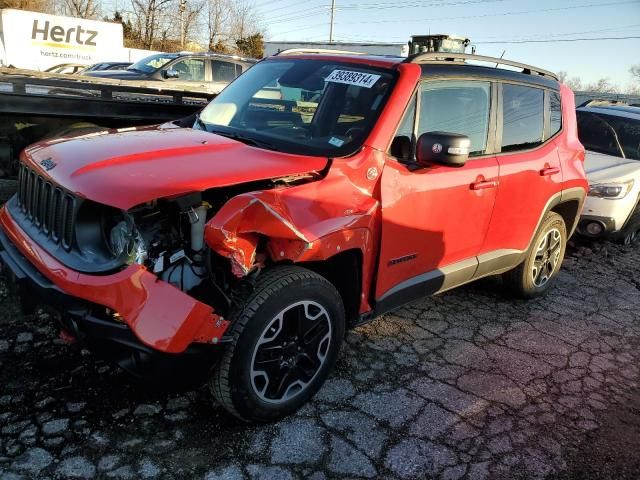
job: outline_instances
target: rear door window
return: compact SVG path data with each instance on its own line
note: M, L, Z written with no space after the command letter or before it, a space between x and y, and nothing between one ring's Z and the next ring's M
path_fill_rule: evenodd
M218 60L212 60L213 74L213 81L218 82L230 82L236 78L237 74L237 66L235 63L222 61Z
M503 84L503 123L501 152L509 152L530 149L541 144L543 140L544 122L544 91L538 88L508 84Z

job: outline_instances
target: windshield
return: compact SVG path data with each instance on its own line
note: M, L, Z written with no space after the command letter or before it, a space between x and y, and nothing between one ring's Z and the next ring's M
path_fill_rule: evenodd
M175 55L161 54L157 54L145 58L133 64L126 69L130 70L147 73L152 73L165 65L176 57Z
M289 153L335 157L349 155L358 150L373 126L391 90L393 75L387 70L380 70L366 66L332 63L321 60L282 59L263 61L254 66L227 87L203 110L197 123L211 132L217 133Z
M614 156L640 160L640 121L621 117L585 112L578 112L578 128L579 138L585 149Z

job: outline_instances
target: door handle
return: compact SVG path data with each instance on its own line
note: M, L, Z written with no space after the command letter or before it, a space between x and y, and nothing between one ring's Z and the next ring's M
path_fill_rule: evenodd
M543 169L539 172L541 176L550 176L561 172L560 167L549 167Z
M484 181L479 181L475 182L470 185L472 191L473 190L482 190L486 189L497 188L498 184L497 180L490 181L486 181L482 180Z

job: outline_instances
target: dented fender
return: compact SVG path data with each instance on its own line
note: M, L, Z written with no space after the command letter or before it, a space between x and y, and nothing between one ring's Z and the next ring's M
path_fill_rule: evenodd
M205 241L214 251L230 260L232 271L238 277L244 276L262 264L258 253L267 255L273 262L287 261L292 262L321 261L350 249L358 249L362 252L363 264L363 292L368 292L378 239L380 204L375 194L377 182L383 166L382 161L373 160L379 156L362 152L358 158L336 161L325 178L311 183L241 194L231 199L210 219L205 228ZM367 301L363 297L362 308L368 307Z

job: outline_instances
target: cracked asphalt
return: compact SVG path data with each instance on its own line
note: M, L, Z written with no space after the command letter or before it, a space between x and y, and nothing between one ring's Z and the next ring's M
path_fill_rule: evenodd
M22 316L7 299L5 285L0 287L0 479L92 478L243 479L342 478L537 479L638 478L640 474L640 348L640 247L620 247L606 242L582 242L571 247L556 286L546 297L532 301L512 300L503 293L498 279L488 279L437 297L425 299L349 333L335 373L311 403L294 416L276 424L256 427L242 424L211 403L206 389L179 393L155 390L133 383L123 372L61 342L48 315Z

